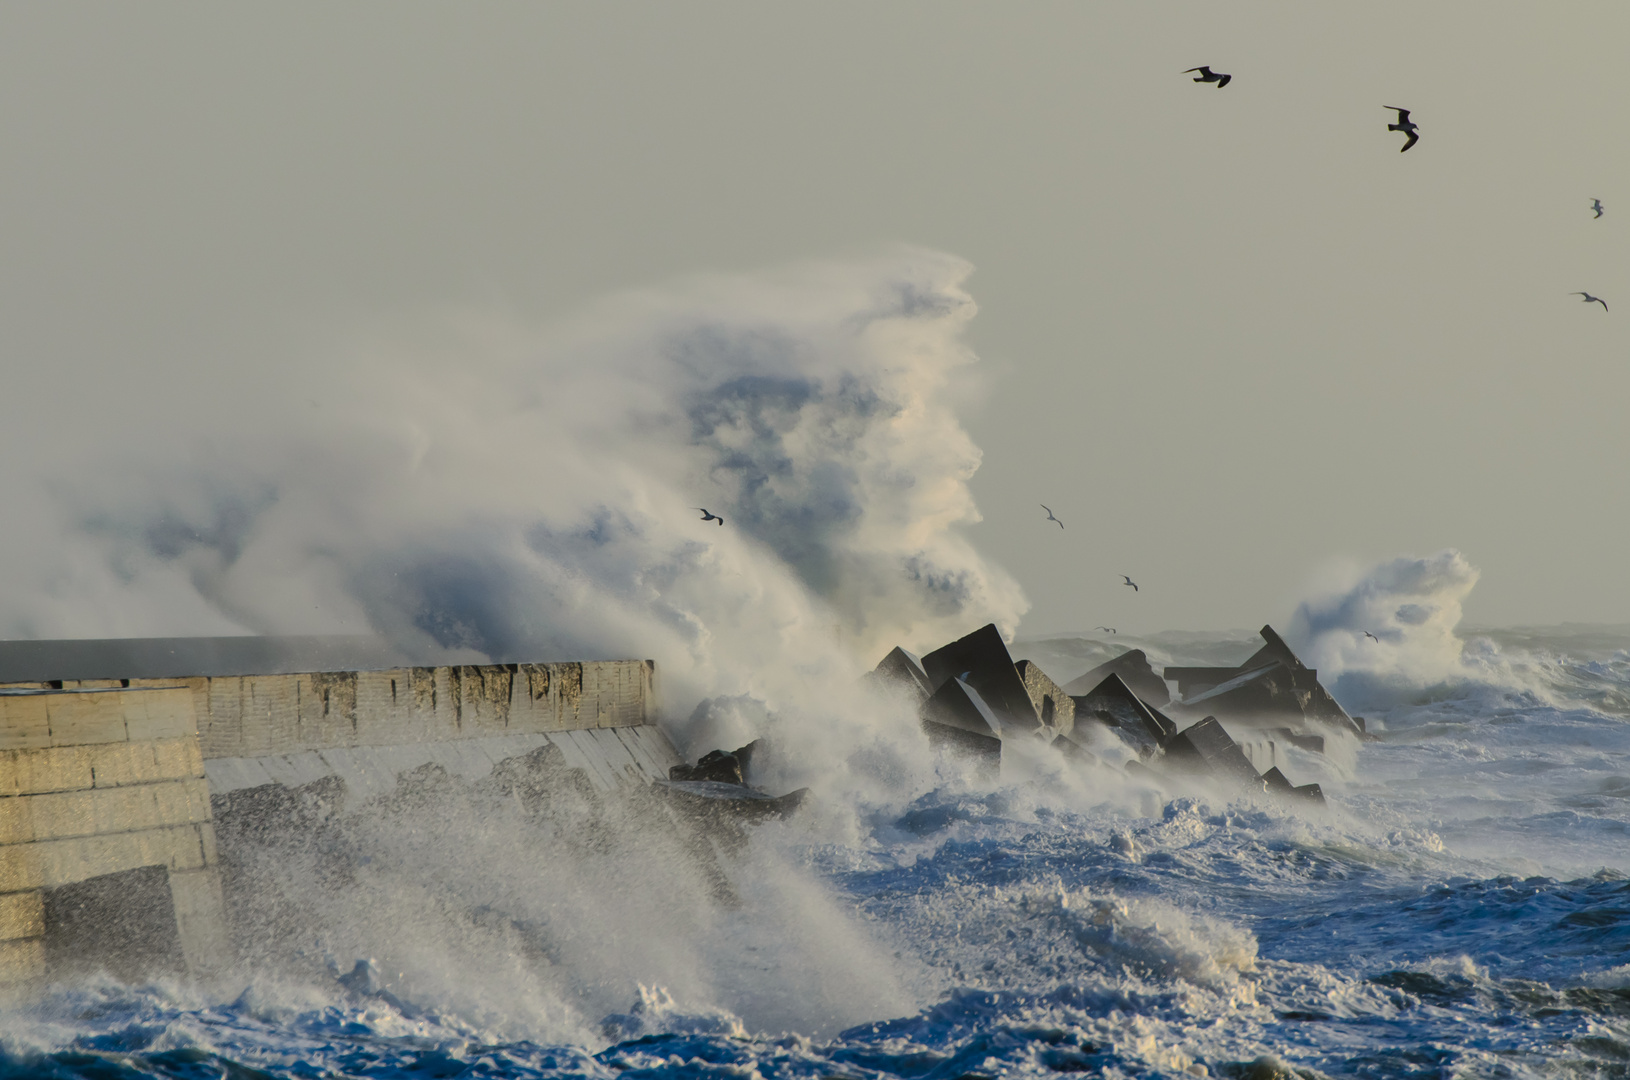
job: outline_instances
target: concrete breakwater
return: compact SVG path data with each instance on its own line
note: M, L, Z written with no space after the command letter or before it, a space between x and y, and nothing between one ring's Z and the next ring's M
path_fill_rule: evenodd
M125 953L131 970L155 967L207 972L229 963L233 955L232 912L223 894L216 825L222 810L260 791L294 790L322 782L354 805L394 791L403 777L426 767L475 781L507 763L549 755L602 792L664 778L679 758L658 728L658 679L653 661L616 660L574 663L463 665L366 670L166 675L105 673L108 677L22 679L0 684L0 984L18 985Z

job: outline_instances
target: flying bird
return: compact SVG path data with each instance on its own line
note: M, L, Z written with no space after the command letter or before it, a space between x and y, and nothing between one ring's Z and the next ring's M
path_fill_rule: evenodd
M722 516L715 515L704 508L693 508L699 510L704 515L700 520L704 522L711 521L717 521L721 528L724 523Z
M1094 630L1105 631L1115 635L1119 632L1114 628L1103 626L1096 626Z
M1410 120L1410 110L1398 107L1387 106L1386 108L1394 110L1398 113L1398 122L1387 126L1387 130L1404 132L1408 137L1406 143L1400 148L1400 153L1407 151L1417 142L1419 137L1416 133L1418 126Z
M1124 584L1131 587L1136 591L1140 591L1137 584L1131 580L1129 576L1123 574Z
M1598 219L1603 216L1604 211L1604 207L1599 199L1593 199L1591 208L1595 211L1594 218Z
M1363 632L1365 637L1369 638L1379 643L1379 638L1372 633L1367 630Z
M1232 76L1228 74L1214 73L1207 65L1191 69L1187 69L1184 73L1200 72L1200 75L1192 82L1201 83L1216 83L1219 89L1226 86L1231 80Z
M1059 524L1062 530L1064 527L1063 523L1056 518L1051 510L1043 504L1039 504L1047 513L1047 520L1049 520Z
M1582 302L1591 302L1600 303L1603 307L1605 311L1609 310L1605 302L1599 298L1591 295L1586 292L1574 292L1569 295L1579 295L1584 298Z

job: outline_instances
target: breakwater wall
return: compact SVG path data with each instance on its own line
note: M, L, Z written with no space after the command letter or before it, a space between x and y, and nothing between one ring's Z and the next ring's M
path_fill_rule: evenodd
M126 966L132 973L157 966L207 973L231 962L230 913L223 904L214 816L227 796L273 785L289 788L338 779L353 806L394 790L400 777L429 764L473 780L549 744L600 791L662 778L679 758L655 725L659 715L657 667L647 659L591 662L439 666L369 670L25 680L0 684L0 984L18 988L77 966Z

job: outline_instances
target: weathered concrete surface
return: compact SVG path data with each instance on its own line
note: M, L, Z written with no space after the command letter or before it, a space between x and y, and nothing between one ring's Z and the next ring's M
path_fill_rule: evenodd
M922 657L923 667L936 693L950 680L960 678L976 691L986 705L1006 722L1031 730L1040 728L1040 719L1029 692L1016 670L1014 662L994 624L988 624L966 636Z
M659 691L654 663L636 661L429 667L368 671L34 682L0 688L0 983L14 983L46 974L55 947L49 911L87 910L85 897L118 896L122 874L163 883L165 935L190 971L209 971L230 955L210 800L251 788L338 782L344 808L396 791L400 777L430 765L475 780L546 746L601 791L665 778L679 757L656 726Z
M934 747L974 756L985 762L988 769L995 770L1000 760L1003 719L996 714L973 687L960 678L953 678L946 681L922 708L923 729Z
M1110 673L1090 691L1073 699L1075 706L1075 721L1077 728L1090 720L1106 725L1146 758L1156 752L1176 730L1175 724L1136 695L1116 673Z
M659 690L655 666L651 661L629 660L574 663L456 666L363 671L123 680L132 688L185 686L191 692L203 757L252 757L344 746L394 745L538 732L625 727L656 722ZM10 684L12 688L51 689L45 683ZM80 686L66 681L61 690Z
M46 891L149 866L168 872L180 947L193 970L212 969L224 959L224 935L209 794L197 742L193 695L184 688L164 688L0 693L0 804L0 982L16 982L45 974Z
M919 705L931 695L933 688L919 656L899 646L890 651L868 676L875 684L885 688L905 693Z
M1171 766L1238 782L1259 789L1264 785L1262 779L1249 760L1214 717L1208 717L1170 737L1166 742L1164 762Z
M1074 723L1075 703L1066 690L1049 677L1035 664L1027 659L1015 663L1015 668L1043 725L1051 729L1057 735L1069 735Z
M611 790L628 783L644 783L667 777L670 768L681 761L666 737L654 724L635 727L542 733L379 747L342 747L252 758L216 758L204 762L212 796L273 784L295 789L328 777L337 777L345 784L345 804L350 807L395 790L399 776L432 763L452 774L472 781L488 775L500 764L552 744L560 749L568 766L580 770L597 790Z
M1133 649L1097 666L1066 685L1064 690L1073 695L1084 695L1101 683L1109 674L1115 674L1140 698L1154 708L1164 708L1171 700L1166 680L1154 671L1143 650Z
M1177 682L1182 700L1172 707L1192 715L1214 714L1225 720L1267 726L1320 722L1361 736L1363 728L1335 701L1317 680L1317 671L1306 667L1270 625L1260 629L1265 645L1238 667L1166 667L1165 679Z

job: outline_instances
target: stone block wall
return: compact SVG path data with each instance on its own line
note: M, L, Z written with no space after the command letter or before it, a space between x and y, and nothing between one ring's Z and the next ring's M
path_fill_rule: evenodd
M193 695L183 687L20 691L0 693L0 983L26 980L46 971L44 901L46 891L98 877L146 867L164 867L168 874L180 942L188 967L205 971L224 957L226 944L208 789L197 734Z

